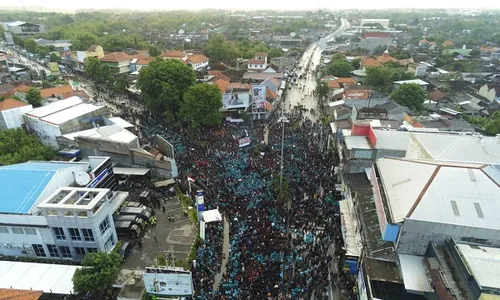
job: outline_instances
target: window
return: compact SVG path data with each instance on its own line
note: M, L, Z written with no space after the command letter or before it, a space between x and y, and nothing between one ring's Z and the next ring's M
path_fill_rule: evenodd
M101 235L104 235L106 231L110 228L109 220L109 216L105 216L107 217L103 220L99 226Z
M48 245L47 246L49 253L50 257L59 257L58 251L56 245L50 244Z
M14 234L22 234L24 233L22 228L14 227L13 226L12 230Z
M82 230L81 228L83 236L85 241L93 241L95 240L94 237L92 229L88 229L84 228Z
M112 249L115 244L114 238L112 234L106 242L105 245L105 249L108 250Z
M54 227L53 230L54 234L56 238L56 239L60 240L64 240L66 239L65 236L63 228L59 227Z
M59 250L63 258L69 258L73 257L71 255L70 248L66 246L59 246Z
M98 248L87 248L87 253L91 253L98 252L97 249Z
M46 256L45 253L43 246L44 245L38 244L32 244L32 246L36 256L39 257L44 257Z
M82 247L74 247L75 253L78 255L85 255L85 249Z
M24 228L25 233L29 235L35 235L37 234L36 229L32 228Z
M0 227L0 233L9 233L9 231L7 227Z
M79 229L77 228L68 228L69 230L70 235L72 240L80 241L82 240Z

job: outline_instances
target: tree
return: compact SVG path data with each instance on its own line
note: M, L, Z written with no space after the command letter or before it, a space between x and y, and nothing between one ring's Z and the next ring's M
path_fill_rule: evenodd
M356 59L358 58L354 59L351 62L351 66L352 66L354 70L358 70L360 67L360 59Z
M61 59L60 58L57 54L53 53L51 53L50 58L50 62L57 62Z
M82 262L82 268L75 271L72 279L75 291L83 294L90 292L96 297L102 296L107 289L111 287L119 272L122 259L115 249L112 253L102 252L98 252L88 253L84 258Z
M156 59L147 66L141 69L137 83L145 100L146 105L151 112L162 115L171 121L176 119L184 95L190 86L194 84L196 77L194 71L188 66L177 60L170 60Z
M129 87L128 82L125 74L121 74L117 76L116 75L116 80L115 80L113 88L113 92L118 95L123 95L127 93L128 85Z
M423 104L426 98L426 92L418 85L414 83L409 83L407 84L403 84L396 90L391 93L390 98L394 101L398 103L411 109L419 112L423 110Z
M37 49L38 46L34 39L33 39L29 38L31 39L26 39L24 42L24 47L28 52L35 53Z
M327 73L328 75L332 75L338 77L350 77L353 70L353 68L349 62L341 60L337 60L329 63L327 67Z
M180 114L182 118L190 123L193 128L197 128L200 126L211 126L220 124L221 120L221 114L219 110L222 106L222 95L217 85L203 83L190 86L184 96L184 100L180 107Z
M25 96L26 101L34 107L38 107L42 106L42 99L43 99L39 90L35 88L31 88L26 94L26 98Z
M204 50L208 55L212 63L225 62L233 61L236 57L236 53L233 48L231 44L226 41L223 35L219 34L211 36L205 45Z
M33 135L30 135L25 131L21 129L10 129L6 130L0 131L0 165L7 165L25 162L31 160L49 160L55 157L56 155L55 151L43 145L37 137Z
M292 203L291 204L293 197L293 193L292 188L288 180L284 177L282 181L280 187L280 181L281 175L277 174L274 178L271 184L272 186L273 195L284 205L287 205L287 208L290 208Z
M399 81L415 79L416 77L414 74L414 73L407 71L404 69L396 69L391 71L393 71L392 77L392 81Z
M318 81L317 83L316 90L316 94L317 94L321 104L323 104L324 99L325 100L329 93L329 90L328 83L324 81Z
M385 92L390 92L392 85L392 80L393 70L389 68L379 67L367 67L366 72L365 83L372 86L380 89Z
M91 80L96 84L104 84L109 87L115 82L110 70L109 71L109 67L101 63L98 58L92 57L87 57L84 62L84 72L85 76Z
M481 53L479 49L472 49L469 53L470 57L475 58L480 58Z
M268 52L268 59L269 59L277 57L281 57L283 56L283 52L280 48L276 48L272 47L274 48L270 48Z
M159 56L161 53L161 52L156 46L152 45L149 49L148 51L150 56L155 57Z

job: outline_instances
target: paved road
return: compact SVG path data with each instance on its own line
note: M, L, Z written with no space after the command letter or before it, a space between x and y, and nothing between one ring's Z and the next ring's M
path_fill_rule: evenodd
M334 37L339 36L350 26L346 19L341 19L342 24L336 31L314 43L309 46L304 53L299 63L301 70L299 73L303 75L303 79L299 80L288 92L287 98L284 103L284 112L288 114L292 108L298 105L302 105L306 109L305 116L313 120L317 120L319 117L319 112L317 100L312 94L316 87L316 79L313 70L321 63L321 53L327 46L327 42ZM311 108L315 112L311 113Z

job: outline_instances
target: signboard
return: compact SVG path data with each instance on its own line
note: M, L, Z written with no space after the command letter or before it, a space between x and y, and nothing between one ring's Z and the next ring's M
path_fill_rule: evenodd
M196 193L196 201L197 211L199 212L204 211L204 198L205 194L203 190L198 190Z
M60 75L60 70L57 62L49 62L49 67L51 74L51 75L58 76Z
M246 92L236 93L237 92L233 93L226 93L222 94L222 98L223 106L224 109L244 108L248 108L250 99L250 94Z
M266 100L266 86L252 86L252 111L255 112L265 112L266 110L265 106Z
M167 296L193 296L193 289L192 276L190 272L179 272L172 270L164 270L168 273L143 273L143 278L145 286L146 292L150 294L156 295Z
M245 147L251 144L251 139L248 137L245 137L238 139L238 142L239 148Z
M344 94L344 99L369 99L371 91L367 90L352 90L350 91L346 91Z

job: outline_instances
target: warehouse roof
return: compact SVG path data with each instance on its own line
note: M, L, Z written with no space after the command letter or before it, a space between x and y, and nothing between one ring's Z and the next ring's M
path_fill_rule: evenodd
M380 178L387 201L389 222L400 223L406 218L476 227L500 229L500 220L496 217L500 212L500 203L496 200L500 191L500 166L457 162L401 158L382 158L377 161Z
M84 103L80 103L80 104L61 110L57 112L41 118L42 121L57 125L62 124L66 122L81 116L98 110L105 106L100 106L92 104Z
M500 268L500 248L488 247L465 244L457 244L457 250L462 258L465 262L480 287L481 290L494 289L500 289L500 274L498 271Z
M0 288L11 288L23 290L27 290L42 291L48 294L64 294L68 295L74 293L72 278L76 270L80 268L79 266L32 263L20 262L0 261Z
M83 102L79 97L74 96L66 99L57 101L49 104L48 105L36 108L34 110L27 114L27 115L38 118L41 118L60 111L79 104Z
M82 131L70 133L62 136L70 140L74 140L78 137L84 137L111 141L123 143L129 143L133 142L137 140L137 136L127 130L123 128L118 125L114 124L109 126L102 126L98 128L94 128Z
M0 193L0 212L7 213L28 213L41 195L53 177L59 170L75 166L75 163L36 162L27 162L25 163L17 164L0 167L0 189L3 193Z
M495 137L482 137L467 135L441 135L427 134L425 135L415 134L414 137L419 144L421 149L429 158L442 160L461 161L466 161L488 163L500 164L500 140Z

